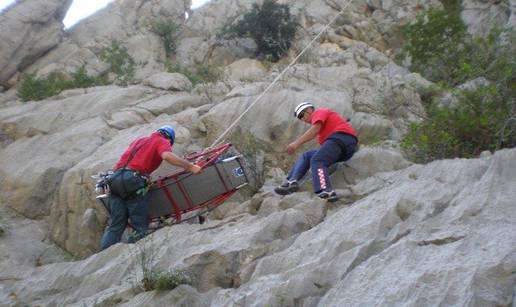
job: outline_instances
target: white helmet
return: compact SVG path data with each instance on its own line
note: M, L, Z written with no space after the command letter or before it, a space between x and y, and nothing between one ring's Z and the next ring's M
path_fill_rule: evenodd
M300 116L305 109L310 108L310 107L315 109L314 105L311 103L307 101L305 101L296 106L295 111L294 109L294 114L296 118L300 119Z

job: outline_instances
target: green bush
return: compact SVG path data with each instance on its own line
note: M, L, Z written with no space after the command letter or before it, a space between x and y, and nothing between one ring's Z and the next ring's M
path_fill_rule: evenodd
M451 106L439 106L433 103L427 107L428 118L420 124L412 124L410 131L402 142L402 146L411 158L417 162L425 163L437 159L460 157L473 157L485 150L493 151L505 147L516 147L516 132L509 127L511 122L510 111L511 103L505 100L494 85L470 91L459 92L457 103Z
M289 6L284 4L278 4L276 0L264 0L263 5L254 4L250 12L246 13L235 25L225 25L218 37L229 39L239 37L250 37L256 42L258 55L274 61L279 60L289 49L295 37L296 31L298 25L295 19L290 13Z
M241 128L237 128L231 135L229 139L229 143L233 144L236 150L236 154L243 156L244 165L243 165L246 172L246 175L250 181L248 186L253 194L259 190L262 187L265 180L264 171L264 162L266 148L263 145L253 134L247 131L243 131Z
M474 37L466 32L466 27L460 18L457 10L450 11L431 9L418 16L415 22L401 28L406 40L400 54L401 58L407 56L411 57L411 69L422 74L426 78L439 84L445 92L467 81L482 77L486 78L490 85L476 90L453 90L458 99L457 103L450 106L439 106L433 100L433 93L424 98L428 116L419 124L413 124L409 133L403 141L403 145L410 157L419 162L426 162L436 159L477 156L482 150L493 150L516 146L514 131L516 112L516 49L514 29L494 29L485 37ZM449 5L457 5L452 0Z
M165 270L156 268L155 265L156 250L155 249L156 245L154 241L154 236L151 235L147 242L138 243L134 245L134 249L130 249L131 254L135 257L135 264L137 267L135 279L138 284L134 286L142 287L144 291L161 290L170 290L182 284L192 285L192 280L184 271L178 270ZM140 271L142 275L138 275ZM134 231L133 233L130 235L134 235Z
M178 64L173 64L167 63L167 72L173 72L180 73L184 75L191 81L193 85L205 83L214 83L222 79L223 75L223 69L219 66L208 64L202 64L200 63L194 64L192 68L187 68L182 66Z
M110 65L110 71L116 75L115 82L116 84L125 86L132 82L134 78L135 72L135 62L133 58L129 55L127 48L121 46L119 42L115 41L112 41L110 46L102 49L100 54L100 58L105 62Z
M52 73L46 78L37 79L33 74L26 75L18 91L18 95L23 101L40 100L59 94L61 91L76 88L84 88L106 84L106 82L103 78L88 76L84 67L82 67L72 74L71 79L67 78L62 74L58 73Z
M70 86L73 86L73 88L85 88L92 87L100 85L105 85L108 83L107 82L104 78L100 77L96 77L90 76L88 75L85 68L81 66L81 68L76 71L76 72L72 74L72 81Z
M453 87L464 82L481 76L493 81L513 81L516 69L515 50L515 31L511 29L500 29L494 28L487 37L474 37L467 33L465 25L458 14L443 10L431 9L418 15L415 22L402 27L402 32L405 39L405 43L399 54L398 60L410 55L411 61L411 70L421 73L426 78L435 82L440 82L447 86Z
M405 42L399 57L411 56L411 70L419 72L425 77L430 80L436 82L440 80L445 80L449 83L455 83L462 81L457 80L457 71L463 62L465 61L467 49L461 42L465 41L466 27L459 15L451 14L444 10L431 9L422 14L418 15L414 23L406 25L401 29Z
M158 21L152 24L152 31L159 35L163 42L165 47L166 55L169 56L176 52L178 35L178 26L174 22L170 21Z
M32 74L28 74L24 79L18 91L18 95L23 101L40 100L57 94L53 86L50 86L51 82L49 80L52 76L46 79L38 79Z
M156 270L146 271L143 277L142 286L145 291L160 290L171 290L182 284L192 285L192 280L182 271L170 271Z
M502 96L507 100L512 100L514 104L516 89L516 31L513 29L500 29L494 28L485 39L478 37L472 38L468 44L469 50L468 62L463 64L461 72L464 74L465 78L472 79L482 76L493 82Z

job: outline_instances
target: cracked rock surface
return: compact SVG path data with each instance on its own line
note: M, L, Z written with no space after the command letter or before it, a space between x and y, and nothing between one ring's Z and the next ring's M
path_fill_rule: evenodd
M55 263L32 269L4 287L0 293L0 298L12 303L42 305L60 303L79 306L113 302L126 306L157 306L164 302L187 303L193 306L231 306L296 305L300 306L423 305L460 305L472 302L479 306L506 306L512 303L512 293L516 277L516 229L514 200L516 196L516 150L501 150L488 158L444 160L424 165L413 165L397 171L381 173L359 181L350 187L357 200L348 206L341 201L331 205L315 199L306 191L283 197L275 196L267 185L249 201L231 206L254 206L255 210L227 216L222 220L211 219L205 224L183 224L161 230L134 245L120 244L84 260L72 263ZM137 256L142 250L152 256L154 267L185 269L194 280L193 286L182 286L168 292L141 292L135 284L141 271ZM9 300L9 293L16 293L17 300Z

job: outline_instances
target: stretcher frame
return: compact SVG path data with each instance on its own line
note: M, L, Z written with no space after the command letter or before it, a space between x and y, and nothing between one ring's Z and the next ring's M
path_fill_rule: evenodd
M242 175L245 176L245 183L235 187L229 186L223 178L222 171L216 164L232 145L228 143L199 152L196 152L186 155L185 159L200 166L203 170L209 167L214 167L220 181L223 184L225 191L217 196L201 203L195 203L191 200L186 191L182 181L193 175L188 171L184 170L180 170L168 175L160 177L152 182L151 189L155 190L159 188L163 190L169 203L172 208L173 213L161 216L153 216L149 217L149 225L156 225L157 229L163 224L167 225L179 223L185 220L184 216L197 211L200 213L187 218L188 219L199 216L221 205L235 193L239 189L248 184L249 180L244 170ZM181 193L181 197L187 202L187 206L180 206L176 198L167 186L176 185ZM240 158L237 155L230 158ZM243 165L238 161L243 171Z

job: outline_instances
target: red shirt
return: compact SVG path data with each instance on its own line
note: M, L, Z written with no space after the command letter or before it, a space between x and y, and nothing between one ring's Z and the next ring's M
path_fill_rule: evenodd
M318 108L312 113L311 118L311 124L322 123L321 129L318 134L318 140L319 144L323 144L326 139L332 134L336 132L343 132L351 135L356 138L356 133L353 127L339 114L327 108Z
M171 152L172 148L170 142L158 132L154 132L150 136L141 138L133 141L123 154L118 162L115 166L115 170L124 167L134 150L134 154L128 165L126 167L144 174L150 174L159 167L162 161L161 156L163 152Z

